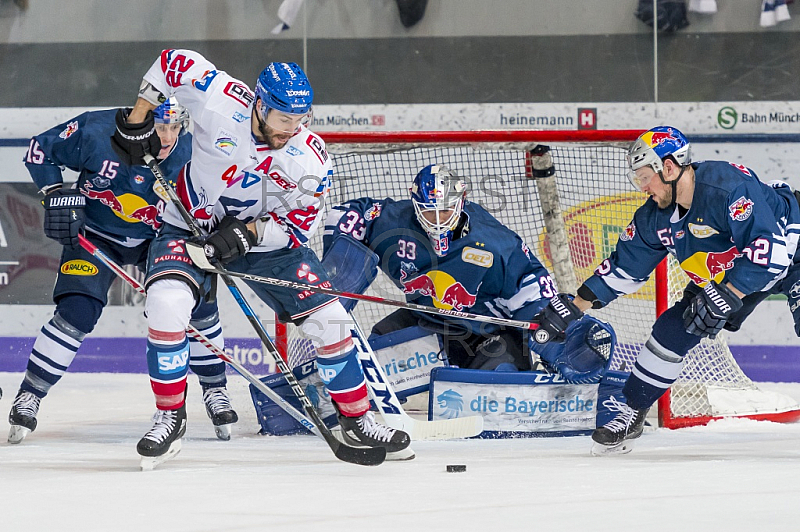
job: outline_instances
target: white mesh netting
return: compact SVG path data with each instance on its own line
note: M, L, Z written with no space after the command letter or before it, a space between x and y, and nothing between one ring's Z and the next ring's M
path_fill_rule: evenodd
M415 145L387 143L382 144L327 144L334 163L335 183L327 203L331 205L359 197L407 199L410 182L422 166L434 163L445 164L467 180L470 186L468 200L480 204L507 226L521 235L542 262L553 272L545 220L540 200L540 184L526 176L526 151L536 145L477 143L460 145L428 143ZM572 143L549 143L556 168L557 193L575 279L581 283L613 249L620 234L646 196L633 190L626 178L625 147L608 142L588 144ZM788 404L747 399L760 392L736 364L723 338L711 342L705 341L688 355L685 368L671 392L671 417L690 418L786 411ZM613 369L630 367L640 347L649 335L655 316L655 285L652 278L640 292L619 299L606 308L592 313L614 325L618 341ZM367 334L374 323L395 309L362 301L354 311L357 319ZM290 363L296 364L313 356L310 344L300 338L291 324L287 337ZM382 273L367 292L385 298L402 299L403 295ZM669 267L669 294L678 298L688 279L672 260ZM322 256L321 229L311 242L312 247ZM726 400L710 401L713 390L738 391L742 394L716 393ZM570 281L556 277L562 287ZM736 395L742 396L742 403L736 403Z

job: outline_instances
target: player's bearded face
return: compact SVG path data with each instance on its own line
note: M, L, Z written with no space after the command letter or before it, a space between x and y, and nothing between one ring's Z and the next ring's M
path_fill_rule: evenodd
M161 124L159 123L154 126L161 142L161 149L158 156L158 159L163 160L168 156L174 147L181 132L182 126L180 123L168 124Z
M669 207L673 202L673 198L672 187L661 180L656 172L649 167L644 167L635 171L641 185L641 190L650 196L657 204L659 208L663 209Z
M306 115L298 115L285 113L272 109L261 107L257 111L261 120L257 123L259 139L265 142L273 149L280 149L284 147L291 137L295 134L306 117Z

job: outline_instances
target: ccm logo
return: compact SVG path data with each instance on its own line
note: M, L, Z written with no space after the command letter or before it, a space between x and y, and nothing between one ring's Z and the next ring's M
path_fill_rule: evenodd
M468 247L465 247L462 251L462 260L465 262L477 265L486 268L490 268L493 264L493 255L491 252Z

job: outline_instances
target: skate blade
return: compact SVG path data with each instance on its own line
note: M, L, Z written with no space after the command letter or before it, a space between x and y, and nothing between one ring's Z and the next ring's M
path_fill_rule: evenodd
M635 440L624 440L618 444L609 446L594 442L591 451L591 456L599 456L618 455L630 453L633 448Z
M10 428L8 438L8 442L12 444L17 444L24 440L31 430L25 427L17 425L11 425Z
M159 456L153 457L147 457L143 456L141 457L140 466L141 471L152 471L157 466L176 456L181 451L181 439L178 439L173 442L165 453Z
M387 452L386 457L386 461L406 461L413 460L416 456L415 452L409 446L408 448L395 452Z
M232 424L226 424L224 425L214 426L215 433L217 438L224 441L229 441L231 438L231 430Z

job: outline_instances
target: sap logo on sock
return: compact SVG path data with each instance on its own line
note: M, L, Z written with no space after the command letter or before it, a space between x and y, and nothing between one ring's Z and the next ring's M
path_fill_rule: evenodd
M326 384L330 384L342 370L343 370L347 363L347 360L337 364L322 364L318 359L318 373L322 381Z
M174 355L158 356L159 371L163 373L172 373L183 370L187 364L189 355L188 351L183 351Z

